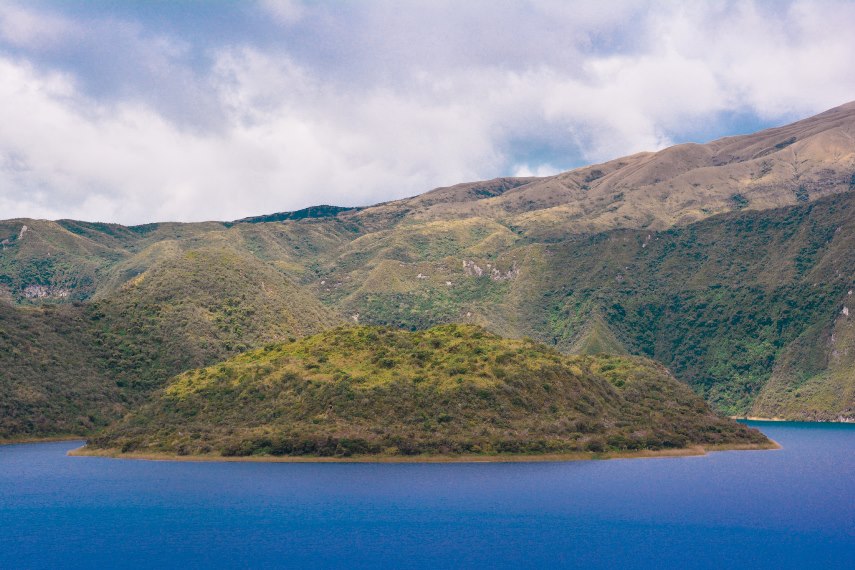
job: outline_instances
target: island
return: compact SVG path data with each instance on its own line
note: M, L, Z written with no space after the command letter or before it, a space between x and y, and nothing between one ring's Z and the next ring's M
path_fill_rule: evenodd
M761 433L719 414L659 364L641 357L605 355L565 355L543 344L526 339L505 339L473 325L445 325L415 332L372 326L339 327L319 334L246 352L216 365L181 373L148 402L95 436L75 454L146 458L289 460L472 460L573 459L598 457L692 454L718 449L763 449L777 447Z

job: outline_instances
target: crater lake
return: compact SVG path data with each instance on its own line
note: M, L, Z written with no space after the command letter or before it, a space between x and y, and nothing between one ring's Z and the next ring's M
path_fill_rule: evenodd
M781 450L715 452L706 456L571 462L390 464L250 463L146 461L66 456L83 442L75 441L0 446L0 568L196 567L501 568L556 567L608 568L850 568L855 555L855 425L749 422L782 445Z

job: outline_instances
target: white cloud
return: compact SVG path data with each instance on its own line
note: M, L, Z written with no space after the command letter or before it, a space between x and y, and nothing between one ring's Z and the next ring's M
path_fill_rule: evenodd
M0 86L0 147L7 159L0 173L3 216L72 217L130 222L154 220L230 218L322 202L362 204L420 191L434 183L477 177L479 164L492 159L492 146L483 133L459 132L467 120L463 108L437 107L430 112L381 90L359 98L327 92L322 84L300 81L300 71L289 64L278 66L252 52L224 55L219 74L229 78L218 83L229 110L229 124L215 136L182 129L147 108L131 104L102 107L76 93L69 77L42 76L30 67L0 59L0 73L6 80ZM284 89L282 100L268 101L269 89Z
M544 177L554 175L560 173L561 169L555 167L549 164L539 164L535 165L525 164L518 164L513 167L512 172L512 176L517 177Z
M278 21L283 24L289 25L298 21L304 15L304 9L298 0L261 0L260 4L263 10L272 16Z
M49 14L39 13L24 9L12 4L8 4L0 8L0 39L14 46L27 48L38 49L80 37L81 31L74 23L64 18Z
M54 67L26 54L74 29L75 22L56 16L54 35L40 33L37 15L20 8L0 10L0 39L21 52L0 54L0 217L69 217L136 223L159 220L229 219L321 203L364 204L415 194L437 186L501 175L544 176L581 161L596 162L635 152L663 148L722 113L741 112L774 122L814 113L854 98L855 80L849 65L855 49L855 5L843 2L776 4L728 3L609 3L607 9L550 2L490 9L494 4L411 4L405 12L385 3L349 5L347 17L359 16L356 25L328 8L289 3L265 3L266 10L281 10L289 37L308 38L327 51L245 41L205 46L200 57L190 38L178 38L140 24L89 24L118 48L110 61L128 61L129 67L109 70L118 86L107 96L89 88L91 69Z

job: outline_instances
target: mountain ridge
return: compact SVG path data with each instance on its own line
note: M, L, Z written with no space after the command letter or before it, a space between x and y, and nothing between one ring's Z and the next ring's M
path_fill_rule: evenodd
M423 219L469 216L508 219L508 223L533 231L532 225L556 220L579 223L578 231L599 231L623 227L662 229L674 224L695 221L716 213L745 208L766 209L806 201L852 188L855 167L855 101L803 120L751 134L727 137L707 143L684 143L656 152L644 152L542 178L530 179L493 179L497 181L517 181L515 186L493 197L468 202L462 211L455 211L444 201L431 202L427 197L452 191L495 182L470 183L439 189L414 197L363 209L353 216L378 216L378 210L406 209ZM535 220L525 214L538 210L543 211ZM828 172L831 166L843 171L837 175ZM691 164L692 168L679 171L681 165ZM552 209L547 219L542 215Z
M131 227L68 220L46 221L20 219L0 221L0 298L5 316L0 326L0 369L15 371L0 381L7 405L26 412L6 428L5 436L86 432L135 406L175 374L227 358L245 349L341 323L389 325L414 331L452 322L477 324L506 337L531 337L567 352L624 352L658 359L718 409L732 415L746 414L816 420L855 418L851 356L855 351L855 337L848 332L847 292L854 288L855 192L851 191L855 145L848 134L855 122L855 103L804 121L764 132L763 137L738 136L712 142L723 149L739 147L748 159L700 169L724 172L775 158L770 174L793 166L793 152L801 153L807 200L797 199L792 175L777 188L750 176L751 192L742 192L741 179L714 179L714 190L693 197L702 219L677 222L667 202L657 219L615 218L614 202L589 203L589 223L565 214L586 204L519 203L526 211L514 213L519 197L534 189L541 194L559 182L590 197L619 171L639 176L656 154L693 166L709 160L710 152L692 146L626 158L637 163L608 171L597 165L546 178L502 178L441 188L418 197L356 210L323 210L320 217L250 222L157 223ZM79 360L64 355L75 346L88 358L88 379L73 368ZM35 394L67 393L72 401L64 408ZM73 400L78 386L90 403ZM61 343L51 330L70 330ZM440 218L450 204L465 207ZM66 384L42 377L46 369ZM632 194L643 198L649 184ZM496 205L509 200L507 212Z

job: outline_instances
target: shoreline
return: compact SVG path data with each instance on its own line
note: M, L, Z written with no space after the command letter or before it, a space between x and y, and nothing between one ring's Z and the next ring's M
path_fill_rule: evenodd
M598 460L704 456L712 452L752 450L780 450L783 446L770 439L768 444L725 444L704 446L700 445L677 449L594 453L596 452L579 452L555 454L485 455L423 455L419 456L367 455L344 457L312 456L252 456L228 457L212 455L190 455L186 456L164 453L123 453L113 450L87 449L86 445L66 452L69 457L101 457L105 458L150 461L203 462L309 463L495 463L518 462L552 462Z
M737 420L753 421L768 422L782 422L795 421L782 418L778 417L770 418L766 417L750 416L745 416L736 415L732 416L728 416L730 419ZM828 423L826 422L807 422L810 423Z
M798 423L821 424L848 424L855 423L853 420L796 420L778 417L767 417L749 416L736 415L727 417L731 418L729 419L762 422L785 422Z
M32 437L6 439L0 439L0 446L7 445L25 444L34 443L44 443L68 441L82 440L86 440L87 436L83 435L66 435L62 436Z

